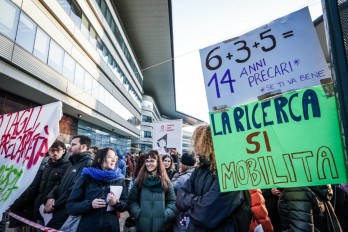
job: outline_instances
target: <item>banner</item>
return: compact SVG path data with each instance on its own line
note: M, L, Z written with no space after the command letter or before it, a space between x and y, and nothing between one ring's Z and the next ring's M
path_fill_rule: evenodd
M347 183L347 172L346 174L335 96L327 97L321 85L310 88L290 92L279 97L264 101L255 102L237 107L233 107L224 112L210 113L210 119L219 180L221 191L228 191L261 188L307 186L330 184Z
M162 121L154 122L153 137L153 149L158 151L160 154L164 154L169 153L169 150L175 150L181 154L182 152L182 119L178 120Z
M320 84L320 79L330 78L331 76L321 48L308 8L305 8L275 20L263 26L238 37L216 44L200 50L201 63L204 79L209 111L213 111L219 108L227 108L249 103L258 100L258 97L270 92L279 92L284 93L290 91L313 86Z
M33 180L40 166L42 160L49 148L57 138L59 133L59 122L62 116L62 102L58 102L32 108L18 112L0 115L0 204L0 218L2 217L2 213L26 190Z

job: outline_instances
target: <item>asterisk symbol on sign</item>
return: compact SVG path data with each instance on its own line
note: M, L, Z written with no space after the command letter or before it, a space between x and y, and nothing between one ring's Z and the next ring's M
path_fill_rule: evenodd
M295 64L298 66L300 62L300 59L295 59L294 61L294 65Z
M260 91L263 92L266 90L263 88L261 88Z

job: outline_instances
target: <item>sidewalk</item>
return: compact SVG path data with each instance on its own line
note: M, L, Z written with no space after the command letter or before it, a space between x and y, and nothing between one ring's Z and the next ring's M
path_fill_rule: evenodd
M120 232L123 232L123 228L124 228L125 221L129 216L128 212L127 211L122 213L121 213L119 221L120 223ZM10 228L6 228L6 232L15 232L14 228ZM8 223L7 222L7 227L8 227Z

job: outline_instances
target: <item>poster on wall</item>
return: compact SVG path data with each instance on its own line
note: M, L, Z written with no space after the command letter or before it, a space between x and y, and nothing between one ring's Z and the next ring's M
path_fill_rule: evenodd
M42 159L58 136L59 132L59 122L62 116L62 104L61 101L29 109L18 112L0 115L0 218L2 217L2 213L26 190L33 180L40 166Z
M182 121L181 119L179 120L174 120L162 121L154 122L153 137L153 148L154 150L158 150L160 154L165 154L169 153L169 150L175 150L181 154L182 152Z
M295 91L264 101L258 101L236 107L232 107L225 111L221 112L210 113L210 119L219 180L221 191L229 191L249 189L279 188L301 186L308 186L330 184L347 183L347 175L345 164L335 96L327 96L322 85Z
M324 57L308 8L307 7L275 20L265 25L255 29L240 36L205 48L200 50L201 63L204 79L209 111L210 112L220 108L227 108L256 101L259 97L269 93L282 93L312 86L319 85L321 79L330 78L331 75Z

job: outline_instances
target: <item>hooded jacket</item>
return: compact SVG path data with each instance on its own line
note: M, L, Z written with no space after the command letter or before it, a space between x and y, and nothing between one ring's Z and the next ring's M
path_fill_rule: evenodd
M213 174L210 170L208 164L204 163L193 172L191 176L182 187L178 190L177 194L176 205L181 212L186 212L189 217L189 223L187 231L202 232L218 231L219 232L232 232L236 231L236 224L232 217L234 212L242 203L244 199L242 191L221 192L219 185L218 176Z
M52 198L55 199L55 203L53 213L53 217L46 226L56 229L60 229L69 215L67 214L66 207L66 203L69 197L73 187L77 179L79 178L83 168L91 165L92 163L91 152L87 151L80 154L75 154L70 156L69 159L72 164L66 171L60 183L57 184L53 189L47 196L45 200Z

